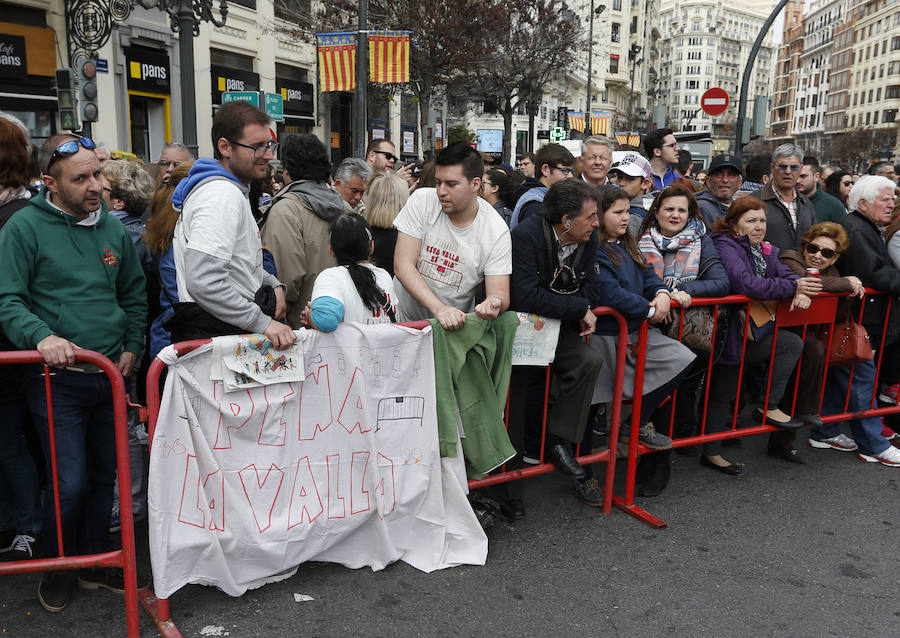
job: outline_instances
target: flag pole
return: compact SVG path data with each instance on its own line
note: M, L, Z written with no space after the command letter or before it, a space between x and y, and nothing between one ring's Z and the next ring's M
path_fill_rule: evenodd
M368 47L367 0L360 0L358 14L359 19L357 37L356 56L356 71L355 120L353 128L353 156L359 158L364 158L365 149L367 140L367 115L366 111L367 103L368 66L369 62Z

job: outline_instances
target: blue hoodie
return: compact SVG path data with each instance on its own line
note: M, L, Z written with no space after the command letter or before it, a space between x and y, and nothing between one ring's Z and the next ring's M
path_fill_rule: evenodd
M172 202L174 209L181 211L185 200L193 189L208 181L215 179L226 179L233 182L246 194L248 189L231 173L223 168L217 160L206 158L202 158L195 161L187 177L178 184L172 196Z

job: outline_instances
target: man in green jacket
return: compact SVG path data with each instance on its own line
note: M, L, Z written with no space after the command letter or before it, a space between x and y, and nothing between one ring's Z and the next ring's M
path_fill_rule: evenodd
M800 192L808 197L813 204L815 210L817 222L831 221L837 223L848 213L841 201L824 191L818 181L821 171L820 165L816 157L807 154L803 159L803 163L797 178L797 187Z
M147 308L144 275L133 243L121 222L109 214L102 198L101 169L91 139L61 134L48 139L39 152L45 188L0 230L0 327L19 349L37 349L50 369L63 548L56 547L54 496L45 495L46 555L99 553L109 550L108 535L116 469L112 388L107 376L90 364L76 363L75 348L94 350L114 360L123 376L129 376L143 347ZM43 369L37 368L26 373L26 395L40 437L49 475L51 451ZM64 571L46 572L37 591L40 603L49 611L58 612L67 606L74 574ZM82 569L78 579L80 587L125 592L121 569Z

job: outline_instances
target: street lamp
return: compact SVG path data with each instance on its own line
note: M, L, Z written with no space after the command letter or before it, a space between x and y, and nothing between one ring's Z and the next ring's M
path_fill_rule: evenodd
M592 61L593 33L594 15L600 15L605 10L606 6L601 4L595 9L594 4L594 0L591 0L591 7L589 15L589 43L588 56L587 79L587 93L585 113L585 131L584 129L585 138L590 137L592 133L592 119L591 112L592 90Z
M196 111L196 91L195 86L193 38L198 35L200 22L209 22L218 27L224 26L228 15L227 0L219 0L219 8L220 20L213 15L213 0L131 0L146 9L157 8L169 14L171 30L179 35L180 81L181 89L182 141L196 158L198 154Z
M630 82L629 107L628 132L630 133L633 127L634 109L633 105L634 97L634 85L635 67L643 62L643 59L637 61L637 56L641 53L642 47L636 44L632 44L629 50L628 58L631 63Z

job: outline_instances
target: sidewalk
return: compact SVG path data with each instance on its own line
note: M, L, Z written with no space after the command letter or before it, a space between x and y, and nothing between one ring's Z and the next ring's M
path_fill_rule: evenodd
M700 467L698 460L673 454L672 484L661 497L636 501L670 525L658 533L617 510L607 517L575 500L568 480L557 474L529 480L526 498L527 518L513 526L500 524L489 531L490 549L486 567L463 567L425 574L399 563L377 573L320 563L302 565L294 577L233 599L214 589L190 585L171 598L173 618L184 636L276 637L291 635L338 636L647 636L806 636L895 635L898 627L896 585L900 562L897 546L900 529L900 469L866 464L851 454L807 448L805 430L799 437L808 465L795 465L765 456L765 437L744 438L744 449L725 451L727 458L747 463L746 474L735 479ZM0 636L124 636L123 599L110 593L75 590L70 607L60 614L47 614L36 601L37 575L0 577ZM158 635L142 611L142 636ZM311 602L295 602L294 593L313 597Z

